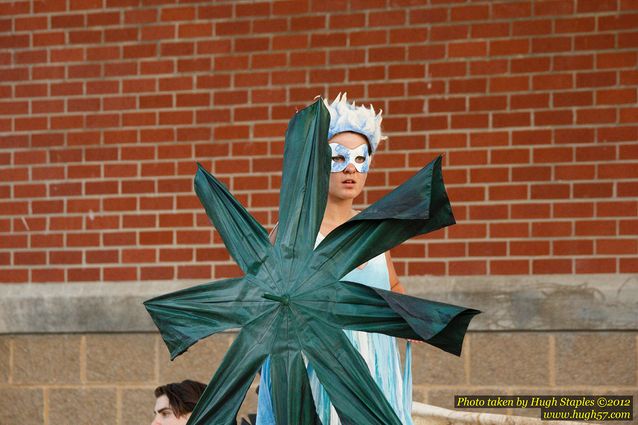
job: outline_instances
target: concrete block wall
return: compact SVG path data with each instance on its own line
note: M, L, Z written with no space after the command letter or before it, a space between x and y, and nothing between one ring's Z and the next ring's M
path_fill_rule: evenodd
M158 384L190 378L208 383L235 335L216 335L198 343L186 353L171 363L159 334L153 333L102 334L0 335L0 410L3 424L38 425L137 425L150 423L154 404L153 390ZM423 344L413 345L414 400L452 409L454 395L465 394L541 395L562 394L629 394L638 399L638 331L618 332L470 332L464 344L462 357L457 357ZM539 411L534 409L476 409L481 412L494 412L540 417ZM243 404L241 414L256 412L256 381Z

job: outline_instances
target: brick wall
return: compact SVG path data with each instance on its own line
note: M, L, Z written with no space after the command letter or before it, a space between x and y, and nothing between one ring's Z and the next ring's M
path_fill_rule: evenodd
M238 272L207 220L191 186L197 160L217 175L266 227L275 223L284 132L294 110L310 104L317 93L332 99L339 91L384 111L383 129L390 139L376 156L360 206L365 206L403 181L438 154L445 153L444 174L458 224L393 250L399 275L454 275L630 273L638 272L638 107L638 4L632 0L462 1L241 2L108 0L3 1L0 5L0 194L0 281L10 282L124 281L170 279L204 279L234 275Z

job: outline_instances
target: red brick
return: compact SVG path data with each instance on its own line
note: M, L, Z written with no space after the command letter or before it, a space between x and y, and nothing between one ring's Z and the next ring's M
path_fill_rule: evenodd
M600 239L596 240L596 255L634 254L638 254L638 240L634 239L619 239Z
M65 282L65 273L64 269L31 269L31 281L34 282L42 283Z
M620 265L619 270L620 273L637 273L638 271L638 258L620 258L619 261Z
M500 182L509 181L509 169L505 167L492 167L488 168L470 168L470 178L471 182L475 183L496 182Z
M638 185L634 182L618 182L617 185L617 193L619 197L638 197Z
M66 247L94 247L100 245L100 233L93 233L83 232L81 233L70 233L66 235Z
M530 224L526 222L505 222L501 223L490 223L489 228L489 232L490 238L522 238L529 237L530 233Z
M551 179L551 166L529 166L527 167L513 167L511 173L512 171L512 181L547 181Z
M176 242L180 245L203 244L210 244L211 240L211 232L207 230L205 231L177 231L177 238Z
M44 214L63 213L64 207L64 200L46 201L39 201L31 200L31 213L36 214Z
M489 264L490 274L493 275L525 275L529 274L530 268L528 260L490 260Z
M555 180L593 180L595 177L595 165L559 165L555 167Z
M634 179L638 178L638 163L624 163L602 164L598 164L598 178L603 179L628 179L632 178Z
M411 262L407 264L408 268L407 267L408 272L407 275L411 276L434 275L445 275L446 266L444 262Z
M174 268L171 266L141 266L140 269L140 280L165 280L174 278Z
M587 221L575 221L575 235L580 236L612 236L617 234L616 229L617 225L616 221L606 220L591 220Z
M552 249L553 255L593 255L593 240L553 240L552 243Z
M507 249L506 242L468 242L468 250L469 256L484 256L489 257L498 256L502 256L506 255Z
M560 221L552 222L542 221L532 222L532 237L548 237L573 236L573 227L571 221Z
M576 217L593 217L594 213L594 204L590 202L585 203L583 202L569 202L567 203L556 203L552 205L553 211L553 217L561 218Z
M585 259L575 259L575 273L616 273L616 258L587 258Z
M612 127L602 127L598 129L599 141L608 142L633 141L634 143L638 138L638 126L614 126Z
M509 218L508 215L508 205L496 205L474 205L470 206L470 216L472 220L500 220Z
M51 217L49 220L49 230L81 230L83 225L83 217L79 216L72 216L70 217L65 216L61 217Z
M552 171L551 167L547 166L547 167L532 166L530 167L518 167L512 168L512 181L546 181L551 179Z
M136 232L111 232L109 233L103 233L102 237L103 241L103 245L108 246L137 245Z
M634 217L638 215L638 203L635 201L627 201L625 202L600 202L596 204L596 216L601 217L614 217L627 216Z
M29 279L29 269L2 269L0 273L0 282L5 283L26 283Z
M30 234L30 247L34 248L39 247L60 247L64 246L63 239L64 235L60 233L51 233L47 234Z
M490 151L490 163L495 164L501 164L524 163L529 163L530 159L530 149L525 149L507 148L505 149L494 149Z
M49 260L51 264L81 264L83 261L83 251L62 250L64 251L55 251L51 250L49 256Z
M638 220L637 220L631 219L633 220L621 220L619 224L619 234L622 235L638 235Z
M140 231L139 234L139 241L141 245L154 245L173 244L173 231Z
M196 262L221 261L230 261L230 256L228 252L225 248L195 248L196 254Z
M67 274L67 282L80 282L99 281L101 280L100 273L100 268L70 268L66 270Z
M243 273L240 268L236 265L214 265L214 274L215 278L227 278L242 277Z
M25 252L13 251L13 265L42 265L47 263L46 257L47 257L46 251L33 251Z
M609 198L613 196L613 183L575 183L573 186L573 198Z
M486 225L483 223L459 223L447 228L447 233L449 238L454 239L479 238L486 238Z
M122 263L134 263L157 262L157 256L156 249L139 249L134 248L130 249L122 249Z
M543 184L541 185L531 185L531 199L561 199L570 197L570 184Z
M194 222L192 213L176 213L172 214L159 214L159 226L163 228L188 227L192 227Z
M193 257L193 250L189 248L170 248L165 249L160 249L160 262L170 262L191 261Z
M549 241L527 240L522 241L511 241L509 246L510 250L510 255L515 256L528 256L549 255L550 251L550 246Z
M619 157L621 160L624 159L638 159L638 144L634 143L632 144L619 146Z
M92 251L90 250L85 253L87 263L117 263L119 260L119 252L116 250L100 250Z
M557 107L582 106L591 106L593 103L593 92L571 91L565 91L558 93L554 96L554 106Z
M137 281L137 267L105 267L103 270L103 280L107 282L112 281Z
M137 197L119 197L115 198L105 197L103 201L104 209L106 211L133 211L137 209Z
M490 185L488 189L489 191L489 200L508 200L521 199L526 200L529 198L527 185Z
M487 164L487 150L471 149L473 150L457 151L451 151L448 156L448 163L450 166L467 165L483 165Z
M87 230L102 229L117 229L120 227L119 224L120 221L118 216L112 215L98 216L94 215L85 216L85 227Z
M464 202L481 201L485 200L485 189L482 187L450 187L447 191L452 204L456 202Z
M449 261L449 275L483 275L487 274L487 266L485 261Z
M429 243L427 248L428 254L426 255L430 258L435 257L433 258L439 257L443 258L452 257L462 257L466 256L466 252L465 243L460 242L456 243L445 242L443 243Z
M568 274L572 273L572 260L568 259L537 259L532 261L532 274Z

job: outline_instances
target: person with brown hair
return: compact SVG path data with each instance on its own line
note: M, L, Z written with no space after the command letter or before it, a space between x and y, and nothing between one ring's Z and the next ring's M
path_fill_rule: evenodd
M154 392L156 399L154 411L154 418L151 425L185 425L206 387L203 383L191 380L185 380L179 383L171 383L157 387Z

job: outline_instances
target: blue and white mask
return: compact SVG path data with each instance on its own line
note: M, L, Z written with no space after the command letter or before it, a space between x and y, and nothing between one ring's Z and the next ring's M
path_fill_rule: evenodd
M332 150L332 164L331 172L341 172L347 168L348 164L352 163L357 171L361 173L367 173L369 168L370 160L367 144L363 144L354 149L350 149L338 143L330 143L329 145Z

